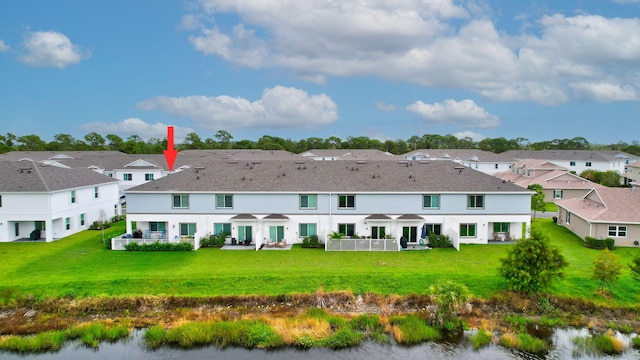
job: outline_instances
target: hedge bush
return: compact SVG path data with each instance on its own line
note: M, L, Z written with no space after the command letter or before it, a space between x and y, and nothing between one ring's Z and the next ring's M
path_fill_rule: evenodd
M428 235L429 241L430 246L434 248L439 248L452 247L452 245L449 236L445 235L437 235L433 232Z
M151 244L143 244L141 245L135 242L133 242L124 246L126 251L192 251L194 246L190 243L179 243L175 244L155 242Z
M585 247L596 249L600 249L601 250L606 248L610 250L613 250L615 245L615 240L611 238L602 239L598 239L593 237L588 236L586 237L585 238Z

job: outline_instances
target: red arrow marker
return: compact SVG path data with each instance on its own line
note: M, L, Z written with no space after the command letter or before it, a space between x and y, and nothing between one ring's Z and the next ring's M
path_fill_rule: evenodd
M174 126L168 126L167 146L167 150L164 150L164 156L170 171L174 171L173 170L174 163L178 153L178 151L174 149Z

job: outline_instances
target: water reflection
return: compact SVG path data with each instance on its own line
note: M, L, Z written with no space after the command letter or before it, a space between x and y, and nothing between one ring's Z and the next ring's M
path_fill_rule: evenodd
M483 359L499 360L506 359L530 359L534 360L545 359L596 359L591 355L574 356L572 339L577 336L589 336L588 330L572 329L558 329L549 333L548 329L543 329L554 345L553 349L543 357L511 350L492 344L478 351L474 351L468 337L469 333L461 333L442 342L430 342L418 346L406 347L368 343L356 348L337 351L326 349L316 349L304 350L286 349L274 351L252 350L237 348L220 349L213 347L185 350L170 348L162 348L158 350L148 350L142 343L143 331L136 331L126 340L115 343L101 343L99 350L93 350L77 344L71 344L54 353L21 355L12 353L0 352L0 359L17 360L35 359L40 360L56 360L60 359L71 360L99 359L148 360L192 360L208 359L261 360L265 359L290 360L298 359L313 360L340 360L344 359L365 360L383 359L387 360L440 359L472 360ZM618 356L609 356L608 359L640 359L640 351L630 348L625 354ZM629 346L630 337L623 337Z

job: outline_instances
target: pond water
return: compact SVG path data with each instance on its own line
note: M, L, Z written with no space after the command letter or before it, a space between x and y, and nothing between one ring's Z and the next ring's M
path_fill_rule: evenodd
M375 343L366 343L356 348L336 351L325 349L313 349L305 350L287 349L272 351L232 348L220 349L213 346L187 350L171 348L161 348L157 350L151 350L145 347L141 340L145 330L135 331L128 339L114 343L102 343L97 351L77 344L68 344L59 351L40 354L19 354L0 351L0 359L17 360L33 359L38 360L55 360L59 359L72 360L98 359L149 360L219 359L250 360L264 359L291 360L304 358L306 360L332 360L337 359L372 360L383 359L387 360L440 359L489 359L493 360L512 359L577 359L640 359L640 351L633 349L630 343L632 336L618 335L629 347L625 354L605 357L586 354L574 354L573 338L577 336L586 336L590 333L585 329L558 329L548 331L548 338L553 341L554 348L545 355L541 356L510 350L494 344L477 351L473 350L467 335L446 341L425 343L417 346L405 347L394 345L382 345Z

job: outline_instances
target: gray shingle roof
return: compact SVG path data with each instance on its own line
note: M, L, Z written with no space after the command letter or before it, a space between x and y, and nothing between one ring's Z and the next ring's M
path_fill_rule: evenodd
M619 151L609 150L512 150L502 153L515 159L540 159L553 160L576 161L614 162L624 159L639 159L640 157Z
M34 162L33 161L0 161L0 192L47 192L63 190L109 183L119 181L95 172L89 169L69 169L39 164Z
M433 161L429 162L407 161L324 161L302 160L288 161L268 160L256 162L243 162L235 161L211 161L201 164L201 167L182 171L130 189L129 191L155 192L160 191L209 192L214 191L237 192L417 192L431 191L438 192L520 192L529 190L475 170L470 169L450 161Z

